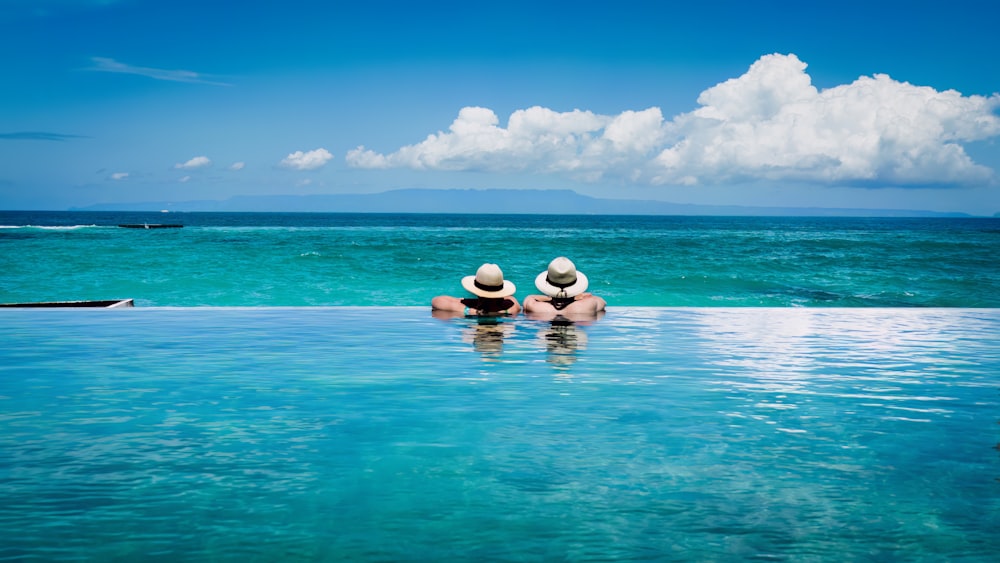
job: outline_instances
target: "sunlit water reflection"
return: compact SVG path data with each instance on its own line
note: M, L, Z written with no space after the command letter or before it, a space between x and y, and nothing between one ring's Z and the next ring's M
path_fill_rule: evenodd
M0 530L0 559L172 560L631 560L723 560L755 558L786 560L992 560L1000 549L1000 312L982 309L615 309L597 322L569 324L517 319L494 323L433 319L425 308L138 309L114 311L0 311Z

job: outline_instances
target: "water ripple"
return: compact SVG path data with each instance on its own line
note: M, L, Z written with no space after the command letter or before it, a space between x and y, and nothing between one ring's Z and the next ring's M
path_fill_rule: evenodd
M1000 548L998 425L1000 406L1000 316L993 310L617 309L595 323L575 325L575 338L551 339L546 324L521 318L491 334L490 347L475 339L476 324L463 318L442 323L422 308L139 309L122 314L4 311L0 318L0 559L179 560L455 560L482 559L663 560L824 559L832 552L844 559L989 560Z

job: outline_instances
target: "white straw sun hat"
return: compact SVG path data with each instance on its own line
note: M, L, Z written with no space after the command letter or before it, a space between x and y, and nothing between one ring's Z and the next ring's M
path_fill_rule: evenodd
M558 257L550 262L547 270L540 273L535 280L536 287L547 296L554 297L574 297L586 291L588 284L588 278L581 272L577 271L572 261L565 257Z
M499 298L511 296L516 292L515 284L508 280L504 280L502 271L498 265L490 263L486 263L478 268L476 275L464 277L461 282L464 288L471 293L480 297L489 298Z

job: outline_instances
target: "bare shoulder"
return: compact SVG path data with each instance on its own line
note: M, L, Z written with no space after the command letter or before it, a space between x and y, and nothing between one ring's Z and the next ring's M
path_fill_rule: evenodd
M432 299L431 306L433 310L459 312L464 311L465 306L460 299L455 297L441 295L443 296L437 296Z
M549 297L536 295L530 295L524 298L524 308L525 312L533 312L554 310Z
M566 309L572 309L572 312L592 314L604 311L606 307L606 301L602 298L592 294L586 293L577 298L577 301L572 304Z
M512 296L507 298L512 302L512 306L508 309L510 314L515 315L519 313L522 309L522 307L517 300L517 299Z
M598 296L589 293L585 300L593 304L594 310L596 312L604 311L606 307L606 300Z

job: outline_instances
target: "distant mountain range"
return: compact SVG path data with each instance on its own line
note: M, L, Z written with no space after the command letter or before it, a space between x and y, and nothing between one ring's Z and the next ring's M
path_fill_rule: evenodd
M801 207L772 207L684 204L647 200L624 200L595 198L579 194L571 190L473 189L399 189L373 194L297 195L237 196L228 199L174 202L110 203L70 208L74 211L157 211L224 212L343 212L366 213L445 213L667 215L815 216L883 217L972 217L968 214L915 210Z

